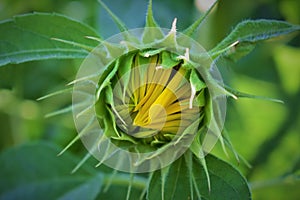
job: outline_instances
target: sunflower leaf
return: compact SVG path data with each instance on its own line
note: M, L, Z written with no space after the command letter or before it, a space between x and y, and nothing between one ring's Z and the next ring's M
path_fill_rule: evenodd
M300 26L291 24L283 21L273 20L269 20L262 19L258 20L247 20L240 23L234 28L228 36L219 43L216 47L212 49L209 53L213 58L217 58L219 56L225 57L235 61L239 59L249 53L254 48L257 43L273 38L285 35L300 30Z
M194 156L190 159L185 159L183 156L170 165L168 170L155 171L151 177L150 183L148 189L148 194L147 199L151 200L154 199L206 199L251 199L250 191L245 178L241 175L237 169L225 162L211 155L207 155L205 158L211 182L211 191L209 191L206 175L200 161ZM165 177L165 181L162 181L161 177ZM161 192L161 187L164 192ZM185 153L191 153L190 151Z
M17 16L12 19L0 22L0 35L1 39L0 44L0 66L8 64L16 64L35 60L56 59L79 58L83 58L87 56L89 52L87 49L91 49L98 45L98 42L84 38L87 36L91 36L99 38L98 34L91 28L86 25L61 15L57 14L35 13L28 14ZM69 41L67 42L60 42L62 41Z
M67 153L59 157L56 156L60 149L59 147L45 143L40 142L36 143L27 144L9 149L1 153L0 158L1 163L0 172L0 199L66 199L95 199L100 192L103 184L103 173L99 173L94 168L87 165L82 166L75 174L69 173L79 160L75 157Z

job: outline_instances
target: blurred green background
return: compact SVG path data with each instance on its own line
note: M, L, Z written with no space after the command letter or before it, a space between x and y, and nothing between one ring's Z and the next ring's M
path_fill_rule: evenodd
M230 153L229 159L220 149L220 145L215 148L214 153L238 167L251 183L254 199L297 199L300 195L300 101L300 33L291 35L258 45L254 51L236 63L225 60L219 60L218 66L223 76L224 82L232 87L244 92L280 99L286 103L281 104L265 101L248 99L228 100L226 127L235 148L253 167L249 168L242 162L238 163ZM64 88L67 83L73 80L82 60L52 60L26 63L17 65L8 65L0 68L0 151L13 146L31 141L37 141L46 140L64 147L76 134L71 113L45 119L46 114L68 106L71 102L71 94L60 95L43 101L35 101L39 97ZM209 50L229 33L238 22L247 19L258 19L262 18L284 20L296 24L300 24L300 0L221 0L218 6L206 21L196 35L197 39ZM105 39L119 31L107 14L95 0L76 1L70 0L0 0L0 20L4 20L18 14L33 12L52 12L61 13L88 24L96 29ZM184 1L176 0L154 0L154 15L161 26L169 28L174 17L178 17L178 27L179 31L191 24L200 14L200 5L203 1L188 0ZM103 0L130 28L143 27L147 4L147 0ZM85 150L79 141L69 150L75 154L84 154Z

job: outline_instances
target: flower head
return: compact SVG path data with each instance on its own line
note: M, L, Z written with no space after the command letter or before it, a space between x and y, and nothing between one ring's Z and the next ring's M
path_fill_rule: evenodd
M101 42L99 46L94 49L83 63L75 81L73 101L82 105L74 108L75 120L81 139L94 156L101 162L122 171L139 172L152 171L170 164L180 156L189 148L200 158L209 151L220 136L223 124L224 114L222 108L224 104L224 98L218 99L219 96L224 97L227 91L222 87L222 81L212 61L202 46L189 37L197 27L203 19L197 21L185 31L187 35L177 32L176 27L176 18L173 22L171 30L157 27L152 15L151 0L146 21L146 27L141 29L127 30L121 22L113 14L113 17L122 29L121 33Z

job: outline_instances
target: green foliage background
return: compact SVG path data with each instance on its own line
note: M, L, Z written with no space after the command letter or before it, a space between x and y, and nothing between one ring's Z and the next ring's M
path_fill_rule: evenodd
M254 199L295 199L300 196L300 170L300 110L299 106L300 98L300 37L292 34L258 46L254 51L236 63L228 60L219 60L219 66L225 82L232 87L249 93L281 99L286 104L280 104L264 101L248 99L228 100L226 128L237 151L251 164L252 168L246 167L243 162L239 163L230 154L229 159L217 145L213 153L237 166L249 180L251 185ZM46 114L69 105L71 101L71 94L63 95L43 101L35 101L40 97L51 92L64 88L67 83L73 80L81 62L80 58L70 60L55 60L32 62L16 65L8 65L0 68L0 150L32 141L49 141L63 147L76 135L71 113L51 118L43 118ZM222 0L215 11L204 24L198 34L200 40L207 49L211 48L227 35L238 22L247 19L276 19L285 20L294 24L300 24L300 1L292 0ZM88 24L96 28L104 38L117 33L118 29L96 1L92 0L81 1L59 0L32 0L28 1L16 0L0 0L0 20L6 19L18 14L27 13L32 11L61 13ZM165 0L163 1L154 1L154 15L161 26L169 28L174 17L178 17L178 29L183 30L199 16L199 12L195 6L194 1ZM130 28L143 27L147 4L146 0L116 0L112 1L104 1ZM76 143L70 150L71 154L82 155L86 153L81 143Z

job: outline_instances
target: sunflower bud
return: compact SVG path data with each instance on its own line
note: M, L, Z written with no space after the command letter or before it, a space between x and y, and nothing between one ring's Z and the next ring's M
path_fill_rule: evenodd
M148 27L126 31L101 42L99 46L93 50L83 63L74 82L73 105L74 117L79 134L84 144L99 161L118 170L130 172L149 172L166 166L173 162L189 148L199 159L209 152L220 136L224 120L224 108L225 104L224 97L226 91L222 86L222 80L211 59L202 46L186 35L176 32L176 18L170 30L157 27ZM155 21L148 13L147 24L155 26Z

